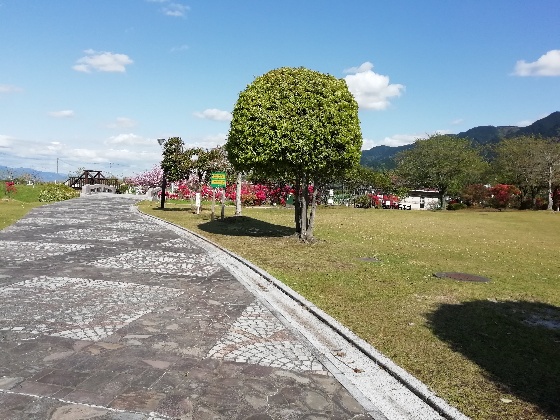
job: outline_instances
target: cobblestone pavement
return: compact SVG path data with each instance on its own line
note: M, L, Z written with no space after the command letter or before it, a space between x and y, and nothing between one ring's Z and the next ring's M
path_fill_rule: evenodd
M366 410L329 371L313 346L249 290L216 258L186 236L157 224L132 209L133 198L91 196L35 208L24 219L0 232L0 419L124 419L371 419L371 410Z

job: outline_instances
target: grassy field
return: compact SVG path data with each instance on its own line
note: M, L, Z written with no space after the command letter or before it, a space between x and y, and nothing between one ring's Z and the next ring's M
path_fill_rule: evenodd
M16 185L16 193L7 195L3 185L0 185L0 229L10 225L22 217L30 210L35 207L45 204L38 201L38 195L40 191L40 186Z
M543 419L560 418L560 260L559 256L560 214L548 212L445 212L356 209L343 207L319 209L316 232L318 240L314 245L300 244L293 236L293 210L248 208L243 210L244 217L211 222L208 210L199 215L192 214L190 206L167 204L167 210L157 209L153 203L145 202L140 205L141 210L181 225L218 243L258 265L323 309L417 377L466 414L477 419ZM463 282L433 277L435 272L463 272L490 278L488 283ZM226 216L234 211L228 207Z

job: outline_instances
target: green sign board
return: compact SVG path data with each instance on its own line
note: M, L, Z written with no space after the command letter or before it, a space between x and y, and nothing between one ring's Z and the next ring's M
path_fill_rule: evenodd
M225 188L226 186L226 172L213 172L211 178L211 182L210 186L213 188L218 188L222 187Z

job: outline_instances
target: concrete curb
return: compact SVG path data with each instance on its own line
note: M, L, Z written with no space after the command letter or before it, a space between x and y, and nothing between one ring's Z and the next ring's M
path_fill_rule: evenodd
M450 420L465 420L469 418L431 391L424 383L417 379L343 325L309 301L268 273L245 259L202 236L185 228L140 211L137 206L133 206L140 214L164 224L183 231L193 236L226 254L254 272L302 307L348 342L385 371L420 399L444 418Z

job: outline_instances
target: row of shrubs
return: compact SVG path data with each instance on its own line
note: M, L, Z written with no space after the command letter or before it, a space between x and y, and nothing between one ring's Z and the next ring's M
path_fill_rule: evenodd
M67 200L79 196L79 192L68 186L64 184L44 184L38 196L38 201L43 202L53 202Z

